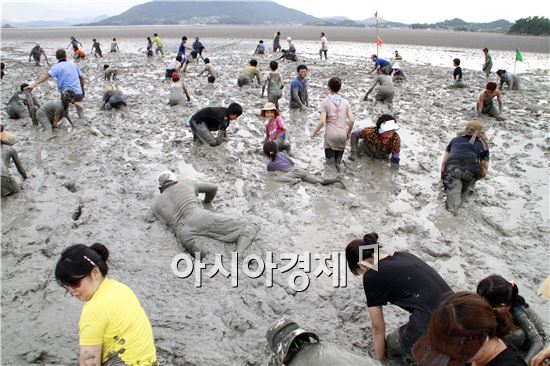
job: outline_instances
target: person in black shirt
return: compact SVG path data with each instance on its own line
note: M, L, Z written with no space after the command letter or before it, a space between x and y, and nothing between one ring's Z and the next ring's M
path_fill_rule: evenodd
M447 209L451 212L455 214L462 203L462 194L479 179L485 177L488 171L489 151L485 135L483 131L483 127L479 121L473 120L466 124L465 130L457 133L458 136L452 139L446 149L441 168L441 176L445 189L447 197L446 201Z
M461 366L465 365L488 366L528 366L513 348L509 348L500 338L511 331L512 320L509 312L502 309L495 309L481 296L472 292L462 291L452 294L446 295L439 306L432 314L428 331L415 344L412 351L414 358L420 366Z
M372 332L376 356L378 360L410 357L413 344L422 336L428 327L432 311L436 309L442 296L452 290L441 276L426 263L411 253L403 252L395 252L392 256L381 252L377 243L378 237L377 233L369 233L364 236L363 240L355 240L349 243L346 248L346 258L348 266L355 275L363 274L363 285L367 301L368 311L372 325ZM389 302L409 312L410 316L408 322L392 332L386 337L383 307Z
M462 74L462 70L460 66L460 59L456 58L453 61L453 65L455 68L453 74L454 83L450 86L453 87L458 88L462 88L466 87L465 83L464 83Z
M230 122L236 120L242 113L242 107L237 103L231 103L227 108L221 107L207 107L200 110L190 118L189 123L193 133L193 138L194 142L200 141L208 144L211 146L217 146L221 144L226 136L226 130ZM211 131L218 131L217 137L214 137Z

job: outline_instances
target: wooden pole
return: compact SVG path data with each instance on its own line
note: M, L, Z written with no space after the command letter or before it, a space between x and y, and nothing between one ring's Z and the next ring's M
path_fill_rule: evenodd
M27 106L33 125L38 125L38 121L36 117L36 110L30 90L25 90L25 95L27 102Z

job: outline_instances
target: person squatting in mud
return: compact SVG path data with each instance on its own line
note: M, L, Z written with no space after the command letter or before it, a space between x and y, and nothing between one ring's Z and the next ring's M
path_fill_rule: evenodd
M20 85L20 91L15 94L9 99L7 104L6 111L9 117L13 119L19 119L28 116L29 112L28 101L25 94L25 90L29 85L25 83ZM39 102L33 95L32 98L35 109L37 109L41 106Z
M399 134L396 132L399 128L393 116L388 114L383 114L377 119L376 126L359 129L354 130L351 135L351 151L350 160L355 160L364 155L374 159L379 159L386 160L389 158L393 166L398 166L400 162L400 154L401 142ZM360 144L360 140L364 141Z
M14 178L11 175L9 170L10 162L13 161L16 168L20 175L25 179L27 179L27 174L20 160L16 150L13 146L9 146L14 142L14 135L9 136L3 125L0 125L0 132L2 136L1 143L1 158L2 162L1 173L1 196L4 197L20 192L21 188Z
M237 243L237 251L241 252L247 249L252 242L258 229L255 225L248 222L244 219L211 211L203 208L197 197L201 193L206 194L203 203L208 207L216 196L218 187L214 184L199 182L179 181L175 174L169 171L165 171L158 176L158 187L161 194L154 200L151 210L148 215L148 220L152 221L155 217L162 223L167 225L184 248L192 255L196 253L206 254L202 242L206 238L228 243Z
M222 144L226 136L226 131L231 121L235 121L243 112L242 107L237 103L231 103L227 108L223 107L207 107L200 110L191 117L189 122L193 135L193 141L196 143L206 143L213 147ZM217 135L215 138L211 131L218 131Z
M247 65L243 68L239 77L238 78L237 83L239 87L253 83L255 77L259 85L261 84L260 75L259 71L257 67L258 63L255 59L249 60L249 65Z
M216 70L212 64L209 58L205 58L204 61L204 70L199 73L198 76L202 76L205 72L209 82L212 83L215 81L218 76L218 74Z
M488 82L484 90L480 93L476 107L477 115L480 116L484 113L488 114L490 116L495 118L499 121L503 121L504 119L501 115L503 106L502 99L502 95L501 91L497 89L497 84L494 82ZM494 99L496 96L498 104L498 110L494 103Z
M118 109L122 109L127 106L126 102L125 102L123 93L115 86L117 85L109 84L105 87L105 92L103 93L102 102L100 109L104 110Z
M171 106L180 105L184 105L186 99L188 102L191 100L185 83L180 83L180 77L177 72L173 72L171 77L172 83L170 87L170 94L168 104Z
M47 102L38 109L36 113L36 117L38 121L42 126L44 131L45 131L49 137L52 133L52 128L57 128L60 121L65 117L73 126L73 123L69 115L69 105L74 102L74 93L72 90L68 90L62 93L60 100Z

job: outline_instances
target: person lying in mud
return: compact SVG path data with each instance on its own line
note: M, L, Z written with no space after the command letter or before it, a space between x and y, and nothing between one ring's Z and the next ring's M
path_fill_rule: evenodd
M372 336L377 360L391 359L400 360L411 358L411 349L415 343L427 330L430 322L431 314L438 306L442 297L447 293L452 292L451 288L437 272L425 262L411 253L399 251L392 254L384 253L378 243L378 234L373 232L367 234L361 239L354 240L347 244L345 250L347 263L350 270L356 276L361 275L368 308L368 312L372 327ZM410 313L407 323L392 331L386 337L386 326L383 308L389 302Z
M20 85L20 91L15 94L9 99L7 104L6 111L9 117L13 119L18 119L23 118L29 115L29 111L28 102L25 94L25 90L29 85L25 83ZM32 98L35 109L37 109L41 106L39 102L33 95Z
M464 130L457 132L457 137L452 139L446 149L441 166L441 178L443 182L446 194L446 206L449 211L456 214L462 203L462 194L466 193L470 187L473 188L475 182L487 175L489 159L489 150L487 141L482 124L478 121L474 120L467 123Z
M292 61L297 61L297 54L284 49L281 50L282 55L278 58L275 60L280 60L282 59Z
M375 96L375 101L379 101L386 104L392 104L395 93L395 90L391 76L389 74L391 71L391 64L389 69L385 67L380 69L380 73L375 77L374 82L371 88L367 92L363 100L363 101L367 101L369 95L375 88L380 83Z
M477 110L477 115L480 116L485 113L495 118L499 121L503 121L505 119L501 116L502 110L502 95L500 90L497 90L497 84L494 82L488 82L486 85L485 90L479 95L478 102L476 106ZM494 99L496 96L498 103L498 110L494 103Z
M286 150L290 155L290 145L288 142L287 130L283 119L274 103L269 102L264 105L261 111L260 116L266 118L268 122L265 128L265 136L264 143L270 141L274 141L277 145L279 151Z
M268 330L265 337L272 354L267 366L326 366L347 365L351 366L370 365L376 365L379 364L365 356L360 356L347 351L343 350L328 342L321 341L315 333L306 331L293 321L285 319L279 319Z
M57 128L60 121L65 117L73 126L73 123L69 116L68 108L70 104L74 102L75 93L71 90L68 90L63 92L59 101L50 101L41 106L36 113L37 120L42 126L44 131L46 131L50 136L52 132L52 128Z
M20 192L21 188L15 180L11 175L9 169L10 162L13 160L15 166L20 175L25 179L27 179L27 175L26 171L21 163L19 159L18 154L15 148L4 142L6 140L2 138L1 149L1 158L2 162L1 173L1 196L4 197ZM3 124L0 128L0 133L5 133Z
M263 152L270 160L267 165L267 172L282 172L282 173L274 176L273 180L278 182L295 184L302 181L314 184L328 185L336 183L340 183L343 185L341 177L327 178L318 178L310 174L307 170L295 167L294 163L288 157L284 152L279 152L275 141L266 141L263 146Z
M129 287L107 276L109 268L108 262L110 252L103 244L95 243L90 246L76 244L68 247L62 252L55 269L55 278L58 284L66 290L72 296L85 303L83 307L79 322L80 352L79 365L138 365L159 366L157 358L152 327L147 315L135 294Z
M370 73L374 73L372 72L377 71L378 73L383 72L388 75L391 73L392 68L392 64L388 61L384 59L380 58L377 55L373 54L371 56L371 60L375 63L374 67L368 72Z
M170 90L170 95L168 103L171 106L180 105L184 105L186 99L189 103L190 98L187 87L184 82L180 83L180 77L178 73L174 72L171 77L172 83Z
M193 141L196 143L203 143L208 144L213 147L222 144L226 136L226 131L231 121L235 121L243 112L241 105L237 103L231 103L227 108L221 107L207 107L200 110L191 117L189 122L193 135ZM211 131L218 131L217 137L214 137Z
M375 127L370 127L354 130L351 135L351 151L350 160L356 160L359 156L366 155L371 158L387 160L389 157L392 166L398 166L400 162L400 137L396 131L399 129L394 117L387 114L382 114L378 119ZM363 143L359 145L359 139L363 139Z
M110 65L106 64L103 66L104 74L104 80L107 81L115 81L118 73L118 70L114 68L110 67Z
M513 345L524 359L525 363L530 365L533 358L543 349L546 338L543 321L539 316L527 303L523 297L519 295L518 287L514 282L510 282L501 276L497 275L491 275L480 281L477 287L477 293L486 299L493 308L500 312L508 313L512 316L513 322L517 328L504 337L503 340L509 344Z
M212 64L209 58L205 58L204 61L204 70L197 75L200 76L206 73L206 75L209 79L209 82L213 83L218 76L218 75L216 70ZM209 78L213 78L212 82Z
M118 109L122 109L127 106L126 102L125 102L123 93L114 85L110 84L106 86L105 91L103 95L101 108L99 109L105 110Z
M458 88L462 88L466 87L466 86L463 80L462 68L460 66L461 60L457 58L456 57L453 61L454 70L453 73L453 78L454 82L451 86L451 87Z
M259 71L257 67L258 63L255 59L249 61L249 65L245 66L242 70L240 75L237 81L239 87L253 83L255 77L259 85L261 84L260 75Z
M200 242L207 238L229 243L237 243L237 250L242 251L248 248L256 235L257 227L244 219L234 217L234 215L225 215L207 210L203 208L197 197L202 192L205 196L202 204L209 206L216 195L218 187L214 184L199 182L179 181L175 174L169 171L165 171L158 176L158 187L161 194L154 201L147 218L150 222L156 218L162 223L167 225L174 234L182 246L192 255L196 253L206 254Z
M35 45L31 50L29 56L29 62L31 62L31 56L34 60L36 66L41 66L40 61L41 63L41 57L44 56L44 58L48 66L50 65L49 60L48 62L47 56L44 50L37 41Z
M501 91L505 83L507 85L509 90L520 90L520 79L515 75L505 70L501 69L499 69L496 73L500 80L500 82L498 88Z

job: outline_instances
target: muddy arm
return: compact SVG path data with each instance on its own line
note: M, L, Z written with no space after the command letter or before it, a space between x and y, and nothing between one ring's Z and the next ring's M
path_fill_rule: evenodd
M215 197L218 189L217 185L209 183L195 183L194 186L195 190L195 194L203 193L205 194L204 203L207 204L211 203Z

